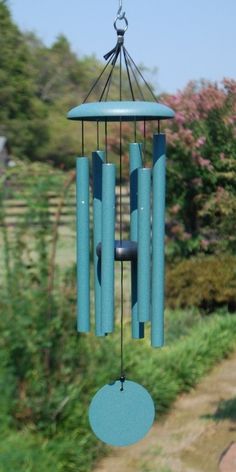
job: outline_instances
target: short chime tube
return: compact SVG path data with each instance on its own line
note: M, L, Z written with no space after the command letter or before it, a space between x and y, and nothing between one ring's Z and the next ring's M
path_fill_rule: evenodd
M151 269L150 250L150 222L151 180L151 169L147 168L140 168L138 171L138 319L142 322L146 322L150 320L150 298L151 280L150 273Z
M93 186L93 242L94 264L94 279L95 301L95 332L96 336L104 336L104 332L102 331L101 300L101 258L97 254L96 250L99 243L101 243L102 237L102 167L105 160L105 152L98 150L92 153L92 164Z
M82 157L76 159L76 188L77 210L77 328L79 332L90 332L90 252L89 223L89 161L87 157Z
M131 241L138 242L138 169L142 167L142 144L138 143L131 143L129 147L130 171L130 237ZM138 306L137 297L138 292L137 287L138 287L137 276L137 260L131 261L131 295L132 317L132 338L137 339L144 338L144 323L138 321Z
M101 269L102 305L102 330L105 334L113 332L114 328L114 258L115 236L115 164L103 164L102 169L102 239L101 262Z
M166 140L164 134L155 134L153 138L153 192L152 239L152 306L151 329L151 342L153 347L161 347L164 343L164 274L165 270L164 263L164 249L165 227L165 179L166 157Z

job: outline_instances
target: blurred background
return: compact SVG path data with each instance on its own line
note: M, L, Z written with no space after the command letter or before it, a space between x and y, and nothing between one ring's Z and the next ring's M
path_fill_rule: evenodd
M80 152L80 126L66 120L66 111L82 102L93 82L104 66L103 55L115 45L116 39L113 23L118 7L117 0L58 1L0 0L0 308L0 472L75 472L91 472L97 460L109 451L91 433L87 418L87 410L91 397L100 386L117 377L119 370L119 330L106 340L75 334L75 158ZM139 343L129 340L129 287L126 293L126 361L127 375L148 388L158 406L159 414L166 413L178 395L191 389L209 369L236 349L236 100L235 26L236 5L234 1L211 0L190 4L184 0L164 2L153 0L147 2L127 0L123 2L129 22L126 43L127 48L147 79L159 101L168 105L176 111L176 118L163 126L168 144L166 235L166 347L161 351L151 350L148 339ZM124 197L124 231L128 232L128 145L129 125L124 130L124 173L122 182ZM111 125L108 144L111 159L118 163L119 136ZM88 155L95 149L94 127L87 126L85 148ZM151 160L151 137L154 129L151 125L147 130L146 160ZM150 472L154 470L141 465L134 470ZM111 97L116 98L115 82L111 89ZM92 99L97 100L99 91L95 90ZM119 296L117 302L117 318L119 314ZM127 265L125 275L129 286ZM158 472L177 472L164 469ZM235 413L235 402L230 406Z

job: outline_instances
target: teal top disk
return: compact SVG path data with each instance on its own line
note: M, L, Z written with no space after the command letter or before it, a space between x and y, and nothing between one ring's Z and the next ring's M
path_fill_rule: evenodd
M142 439L149 431L153 423L155 415L155 410L153 401L147 390L142 386L134 382L125 380L123 387L125 389L121 392L121 382L117 381L113 384L106 385L97 392L92 400L89 409L89 419L92 430L99 439L108 445L121 447L133 444Z
M104 121L111 122L128 121L161 120L173 118L175 114L173 110L165 105L154 102L138 101L108 101L106 102L84 103L70 110L67 116L67 118L71 120L90 121Z

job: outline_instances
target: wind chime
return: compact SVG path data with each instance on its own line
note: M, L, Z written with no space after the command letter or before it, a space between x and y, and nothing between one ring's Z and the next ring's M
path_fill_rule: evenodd
M89 413L90 425L96 436L104 442L114 446L126 446L134 443L143 438L152 426L155 414L155 408L151 397L145 388L125 377L123 343L124 317L124 261L131 261L131 316L132 338L137 339L144 338L145 324L150 322L151 342L152 347L161 347L164 343L164 245L165 223L165 184L166 144L165 135L160 133L160 121L174 117L174 112L165 105L157 103L152 90L124 45L124 35L129 25L120 0L119 9L114 24L117 35L117 45L104 56L107 63L82 104L69 111L68 119L81 121L81 155L76 162L77 176L77 328L80 333L88 333L91 327L90 312L90 160L84 156L85 130L85 122L95 122L97 142L96 149L92 154L93 241L94 288L95 298L95 335L106 336L114 331L115 320L114 299L114 288L116 261L120 264L120 315L121 361L120 377L112 384L108 384L98 391L90 404ZM125 121L130 123L132 141L129 145L130 207L130 232L129 239L124 239L123 222L123 201L122 186L124 147L123 128ZM117 122L119 145L119 238L115 240L116 222L116 164L109 162L109 133L108 126ZM157 130L153 136L153 149L152 168L145 166L144 159L146 144L146 124L152 121ZM118 101L109 101L111 87L118 77ZM142 122L143 134L143 142L137 142L137 125ZM96 88L100 90L99 102L88 102ZM125 99L124 86L125 76L128 84L129 99ZM146 91L153 101L145 101Z

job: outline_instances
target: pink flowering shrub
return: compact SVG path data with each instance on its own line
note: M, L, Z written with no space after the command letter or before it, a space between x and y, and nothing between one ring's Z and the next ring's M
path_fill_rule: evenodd
M235 211L236 185L236 81L232 79L224 79L220 84L203 81L199 83L190 82L184 90L179 92L175 95L165 95L160 99L176 111L176 116L174 120L166 122L163 127L167 135L168 149L168 186L167 199L168 213L167 230L170 255L189 255L198 251L213 252L223 250L232 250L236 248L235 223L236 225Z

